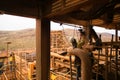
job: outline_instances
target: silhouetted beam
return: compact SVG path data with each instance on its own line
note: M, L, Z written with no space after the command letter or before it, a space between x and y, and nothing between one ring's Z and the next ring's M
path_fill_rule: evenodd
M100 38L98 36L97 34L91 25L90 30L91 36L93 37L95 41Z
M54 9L53 7L55 7L55 5L54 6L52 6L56 2L52 3L52 5L50 4L51 5L51 8L49 7L49 8L47 8L46 12L48 12L48 13L46 13L46 16L44 17L51 18L51 17L58 16L58 15L64 15L65 14L73 11L79 8L79 7L84 5L85 6L85 4L90 3L91 2L91 0L72 0L72 1L70 1L72 4L70 4L67 2L64 7L61 1L63 1L61 0L61 1L59 0L60 1L60 3L58 3L56 6L60 5L61 4L62 5ZM77 3L72 3L74 2L77 1ZM69 6L66 5L69 4ZM58 0L56 0L57 2ZM49 5L48 5L49 6ZM53 9L52 8L53 8ZM51 10L50 9L51 9Z
M105 3L100 5L98 4L99 5L93 4L93 6L90 10L86 11L79 10L71 12L69 15L74 18L78 20L87 20L96 19L100 17L104 19L106 22L107 23L111 23L113 19L113 16L115 12L113 11L117 11L113 9L115 9L114 6L119 3L116 1L112 1L110 2L109 2L105 4ZM101 15L106 15L103 17L101 17ZM95 8L96 7L98 8Z
M8 7L6 6L16 7L20 7L18 8L22 7L26 7L31 8L36 7L37 1L38 0L28 0L30 1L26 0L21 0L15 1L17 0L10 0L12 1L8 0L1 0L0 5L1 6ZM39 0L39 2L40 2L40 1Z

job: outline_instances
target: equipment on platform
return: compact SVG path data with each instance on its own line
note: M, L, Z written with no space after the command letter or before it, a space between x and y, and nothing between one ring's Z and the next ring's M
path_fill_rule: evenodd
M35 70L36 72L36 65L35 67L36 63L37 62L29 62L28 65L28 79L31 80L36 80L36 75Z

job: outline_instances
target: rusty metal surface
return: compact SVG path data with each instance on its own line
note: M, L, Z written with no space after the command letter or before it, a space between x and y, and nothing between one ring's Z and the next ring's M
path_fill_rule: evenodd
M92 69L91 62L89 55L89 51L84 49L85 50L77 48L72 50L68 53L71 55L74 55L78 56L81 60L81 65L82 71L81 76L82 74L81 79L84 80L91 80L92 79L91 72L92 72L91 69Z

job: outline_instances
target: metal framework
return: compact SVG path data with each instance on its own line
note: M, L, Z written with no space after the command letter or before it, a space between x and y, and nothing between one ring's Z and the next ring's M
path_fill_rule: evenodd
M120 29L120 0L80 0L1 0L0 3L0 13L9 14L14 15L27 17L36 18L36 44L37 62L37 66L36 64L37 70L37 80L49 80L50 62L50 20L57 22L63 23L67 23L74 24L82 25L87 28L88 28L90 24L94 26L101 26L107 28L115 29L117 30ZM118 50L116 47L116 52L117 54ZM115 80L118 80L116 75L116 77ZM116 37L118 33L116 32ZM116 43L117 41L117 37L116 39ZM116 60L117 62L117 57Z

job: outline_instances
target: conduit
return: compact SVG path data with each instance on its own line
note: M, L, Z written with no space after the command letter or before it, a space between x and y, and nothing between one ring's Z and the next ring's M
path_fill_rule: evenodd
M81 60L81 71L82 71L81 75L81 79L84 80L91 80L91 75L92 77L91 73L92 75L91 69L92 69L91 65L91 61L89 53L90 49L85 49L87 48L83 49L75 48L76 49L71 49L73 50L69 51L69 55L74 55L78 56Z

